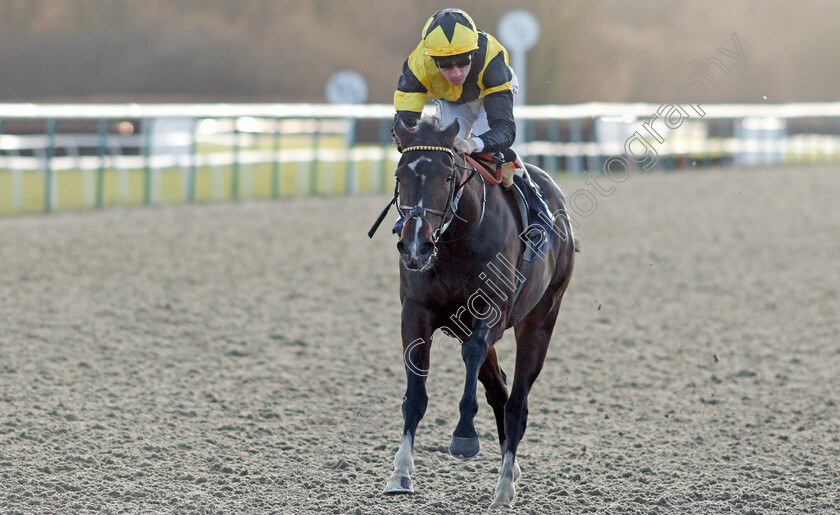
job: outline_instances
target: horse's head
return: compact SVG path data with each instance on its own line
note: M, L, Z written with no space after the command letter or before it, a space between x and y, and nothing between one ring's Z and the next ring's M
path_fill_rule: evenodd
M452 216L453 200L457 186L457 178L453 145L460 128L457 121L441 131L432 123L422 121L413 129L408 128L398 118L393 129L403 153L395 173L399 192L398 207L405 222L397 246L406 270L424 271L431 265L436 255L436 243Z

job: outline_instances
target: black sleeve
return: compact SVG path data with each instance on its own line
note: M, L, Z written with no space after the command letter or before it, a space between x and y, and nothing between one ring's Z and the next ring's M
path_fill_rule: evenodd
M477 135L484 143L484 152L497 152L508 148L513 144L516 134L516 127L513 116L513 95L511 91L500 91L486 96L484 100L484 106L487 116L490 130L482 134Z
M406 60L403 65L401 75L398 80L397 91L405 93L427 93L427 90L410 68L408 60ZM421 117L421 112L417 112L408 110L397 110L394 122L399 118L405 123L407 127L412 128L417 124Z
M512 77L510 69L505 61L503 52L499 52L487 65L483 74L483 84L485 89L493 88L502 85L511 81Z

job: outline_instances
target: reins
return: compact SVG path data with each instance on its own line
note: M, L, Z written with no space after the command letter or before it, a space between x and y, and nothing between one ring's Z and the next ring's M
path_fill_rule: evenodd
M497 168L495 176L490 174L484 167L470 156L471 155L464 154L465 160L469 162L490 184L500 184L502 180L502 172L501 168Z

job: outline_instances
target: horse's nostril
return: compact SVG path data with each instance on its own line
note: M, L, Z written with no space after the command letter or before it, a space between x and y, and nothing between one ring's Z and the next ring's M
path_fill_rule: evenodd
M421 256L426 256L430 254L434 249L434 244L430 242L425 242L423 243L422 243L419 250Z
M406 247L402 240L399 240L397 244L397 248L399 252L401 255L405 255L407 252Z

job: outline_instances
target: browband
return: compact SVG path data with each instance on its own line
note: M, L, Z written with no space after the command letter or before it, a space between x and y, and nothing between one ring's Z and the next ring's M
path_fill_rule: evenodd
M452 150L446 147L431 146L423 145L415 146L409 147L402 149L402 152L415 151L440 151L445 152L449 154L454 157L454 154Z

